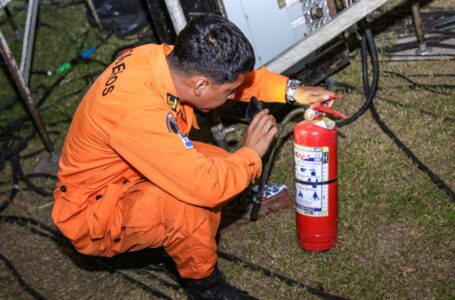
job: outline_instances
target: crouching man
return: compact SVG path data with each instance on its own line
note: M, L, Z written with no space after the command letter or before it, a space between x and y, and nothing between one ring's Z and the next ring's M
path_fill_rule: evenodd
M220 207L240 193L261 174L261 158L266 152L277 132L276 120L266 109L257 114L249 126L242 147L233 154L218 147L190 140L187 135L192 127L198 127L193 108L206 112L220 106L229 99L248 99L252 96L271 101L284 102L296 101L301 104L326 100L332 93L321 88L297 86L294 81L264 68L254 71L255 58L252 46L238 28L228 20L216 15L205 15L194 18L180 33L174 45L146 45L124 52L104 71L90 88L77 109L66 137L59 164L58 183L54 193L53 221L79 252L94 256L109 256L149 248L163 247L175 263L190 299L254 299L245 292L228 284L217 267L216 236L220 220Z

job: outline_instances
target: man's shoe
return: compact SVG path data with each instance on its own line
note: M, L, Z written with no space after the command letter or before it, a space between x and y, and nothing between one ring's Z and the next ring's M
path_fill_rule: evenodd
M221 271L220 272L216 266L212 274L206 278L196 280L192 279L185 279L183 283L186 289L189 300L253 300L258 299L251 296L249 296L247 292L237 288L227 283Z

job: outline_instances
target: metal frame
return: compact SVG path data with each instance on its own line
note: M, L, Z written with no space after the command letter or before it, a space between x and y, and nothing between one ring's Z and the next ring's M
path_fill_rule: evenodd
M185 26L187 22L180 2L179 0L165 0L165 3L167 8L174 27L176 33L178 34Z
M326 44L373 11L389 0L360 0L344 10L336 16L327 24L316 32L311 35L283 53L266 65L271 70L282 73L296 64L306 57Z
M37 109L34 104L30 91L28 88L23 76L18 67L11 51L0 29L0 51L3 58L16 85L26 107L31 116L33 122L38 131L41 138L47 151L52 154L54 153L54 148Z
M329 42L376 9L389 0L359 0L334 17L330 22L316 32L309 36L269 62L265 66L274 71L281 73L287 70ZM185 26L186 22L185 16L179 0L165 0L166 5L174 27L177 34Z
M23 43L20 69L18 66L4 36L0 29L0 52L12 78L28 111L46 149L51 155L54 155L54 147L45 128L44 124L32 98L31 93L28 87L28 83L33 46L38 7L38 0L29 0Z
M96 23L98 27L98 28L102 33L104 30L104 29L100 20L97 12L92 0L86 0L86 2Z
M22 53L21 56L20 70L24 78L25 84L28 84L32 54L33 47L35 34L35 26L37 17L38 5L39 0L29 0L28 5L26 21L23 39Z

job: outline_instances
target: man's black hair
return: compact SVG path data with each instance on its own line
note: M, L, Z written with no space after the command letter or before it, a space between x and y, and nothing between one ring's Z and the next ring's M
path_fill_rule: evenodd
M190 75L203 75L208 77L216 83L221 84L235 81L239 75L253 70L255 62L254 50L248 40L236 25L221 16L213 14L205 14L194 17L178 35L173 51L169 56L169 62L180 71Z

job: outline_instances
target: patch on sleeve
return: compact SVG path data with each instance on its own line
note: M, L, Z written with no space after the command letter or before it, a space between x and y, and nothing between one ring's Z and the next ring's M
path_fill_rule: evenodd
M168 113L166 117L166 126L169 132L172 132L177 134L178 136L182 141L186 149L194 148L191 140L186 136L181 133L177 125L177 123L173 117L171 113Z
M178 133L179 131L177 124L171 113L168 113L166 117L166 126L169 132Z
M172 110L175 111L176 111L179 102L179 98L169 93L167 93L167 103Z
M185 148L189 149L194 147L193 146L192 142L188 137L183 135L179 132L177 133L180 138L182 141L185 147Z

